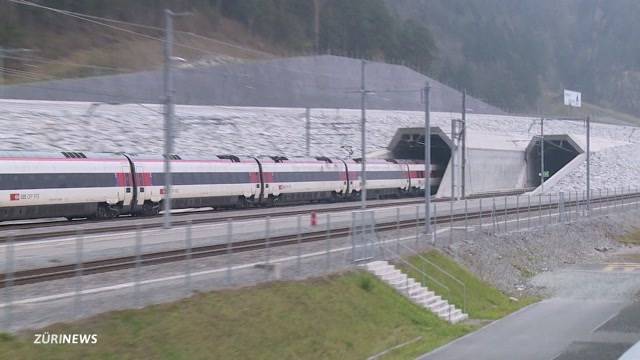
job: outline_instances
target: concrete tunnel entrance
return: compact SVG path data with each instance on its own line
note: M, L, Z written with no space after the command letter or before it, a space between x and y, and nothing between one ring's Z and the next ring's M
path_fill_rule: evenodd
M392 158L399 159L424 161L424 128L399 128L396 132L389 146ZM451 156L451 143L449 137L438 127L431 127L431 157L432 171L435 173L432 179L431 194L433 195L437 193L443 175L449 163Z
M555 174L583 151L568 135L545 135L543 140L544 144L544 158L545 182ZM542 143L539 136L531 141L526 150L527 176L527 187L533 188L541 185L541 163Z

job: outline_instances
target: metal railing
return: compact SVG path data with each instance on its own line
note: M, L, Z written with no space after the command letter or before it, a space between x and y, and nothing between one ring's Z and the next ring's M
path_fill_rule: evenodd
M596 217L614 217L623 212L640 209L640 189L626 187L613 189L594 189L589 204L583 191L566 192L562 195L509 195L506 202L503 197L470 199L456 205L453 221L447 210L450 204L432 203L432 235L420 231L424 222L424 205L411 205L371 209L371 216L355 222L351 210L318 216L318 224L310 224L310 214L246 219L194 226L187 221L172 234L160 234L152 229L137 228L124 237L106 240L101 236L79 232L74 236L53 241L54 252L20 245L10 233L0 241L0 326L3 331L16 328L13 324L30 317L35 319L58 313L66 306L73 315L55 320L63 321L82 317L116 309L101 307L109 301L91 300L96 291L132 297L132 307L144 306L162 295L154 294L160 283L183 287L186 295L195 290L206 291L273 280L292 280L321 275L353 268L354 250L368 258L380 258L380 244L385 257L393 254L395 260L420 274L424 283L437 284L455 296L462 291L462 310L467 312L468 296L474 296L462 280L421 253L433 246L446 246L446 241L462 241L479 236L495 236L517 232L527 232ZM45 285L40 292L32 292L35 283L53 281L70 281L64 285L73 291L50 294ZM117 271L122 275L117 283L114 276L100 276L104 283L94 280L99 274ZM452 237L442 232L465 231ZM418 260L411 264L405 259L413 255ZM362 234L362 241L353 242L356 234ZM446 287L441 281L444 277L451 280Z
M385 258L384 253L386 251L390 253L392 261L398 261L402 264L412 269L418 273L422 278L421 284L425 284L425 288L427 283L426 280L428 279L442 288L446 290L447 294L447 299L451 299L451 289L443 283L432 277L427 274L426 270L421 269L402 257L402 255L393 251L382 243L379 243L379 247L382 249L383 255L382 257ZM410 297L409 287L408 282L410 277L407 273L406 285L405 285L407 297L411 298ZM445 299L449 305L448 310L448 316L449 322L451 319L451 305L450 300Z
M462 287L463 293L463 302L462 309L466 314L467 292L467 288L465 283L450 273L443 269L438 265L425 257L415 250L406 245L401 243L398 240L397 244L410 252L413 256L430 265Z

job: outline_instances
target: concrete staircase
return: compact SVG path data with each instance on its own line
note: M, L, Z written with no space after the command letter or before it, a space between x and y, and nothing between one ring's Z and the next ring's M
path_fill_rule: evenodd
M400 293L415 303L429 310L442 319L453 324L466 320L469 315L464 313L446 300L434 293L414 279L409 277L394 266L385 261L374 261L366 264L367 270L375 275L394 288Z

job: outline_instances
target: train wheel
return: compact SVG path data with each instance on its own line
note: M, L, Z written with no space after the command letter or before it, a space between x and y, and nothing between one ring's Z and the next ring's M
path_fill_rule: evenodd
M111 212L110 209L108 209L106 205L100 204L97 209L96 211L95 218L100 220L101 219L106 219L112 217L110 216Z
M145 216L154 216L159 214L160 206L150 202L145 202L142 207L142 215Z

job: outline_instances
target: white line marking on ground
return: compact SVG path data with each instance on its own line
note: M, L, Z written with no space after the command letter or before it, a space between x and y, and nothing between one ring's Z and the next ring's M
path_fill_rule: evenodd
M190 273L192 274L182 274L153 279L141 281L137 284L142 285L164 282L174 280L183 279L188 276L195 276L208 275L228 271L227 267L220 268ZM15 305L24 305L48 301L65 299L75 296L75 292L64 293L39 297L23 299L14 301L10 304L4 303L0 304L0 308ZM82 295L99 293L127 288L135 286L135 282L124 283L96 288L83 290L78 293ZM254 263L233 266L229 267L233 270L252 268L257 265L264 264L264 262L254 262ZM415 235L398 239L383 240L378 242L384 244L391 243L395 243L399 241L403 241L415 240ZM327 254L327 250L299 255L301 259L323 255ZM269 263L277 263L297 260L297 256L289 256L283 258L275 259ZM329 253L340 252L352 249L352 245L330 250Z

